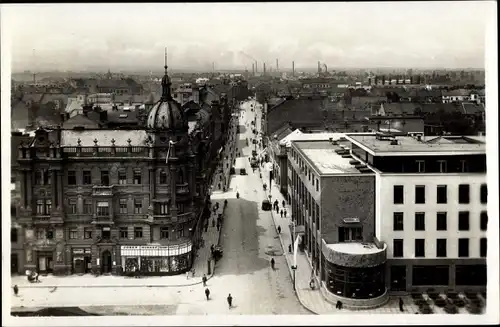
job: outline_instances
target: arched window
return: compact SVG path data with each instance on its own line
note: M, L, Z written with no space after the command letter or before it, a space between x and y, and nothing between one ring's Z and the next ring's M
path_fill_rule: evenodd
M162 170L160 170L160 184L167 184L168 182L167 178L167 174L166 171Z

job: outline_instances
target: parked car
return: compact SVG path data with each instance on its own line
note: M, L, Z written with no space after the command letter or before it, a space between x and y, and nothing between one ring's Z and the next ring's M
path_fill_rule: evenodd
M240 171L240 175L247 175L246 170L245 168L241 168Z
M270 201L268 200L264 200L262 201L261 210L268 211L270 211L272 209L272 205Z

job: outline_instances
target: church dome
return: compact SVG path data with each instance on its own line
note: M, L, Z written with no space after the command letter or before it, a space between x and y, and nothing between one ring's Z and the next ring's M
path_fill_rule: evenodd
M167 72L167 66L165 66L165 74L162 80L162 94L161 98L152 108L149 113L146 124L147 128L157 130L183 130L187 128L187 121L185 118L180 104L171 97L171 82Z

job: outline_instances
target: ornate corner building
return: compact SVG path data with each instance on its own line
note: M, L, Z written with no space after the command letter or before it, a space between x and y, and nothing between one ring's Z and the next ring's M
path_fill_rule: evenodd
M165 275L182 273L190 269L198 247L209 200L209 184L224 144L230 108L227 99L222 98L210 105L204 104L190 122L181 105L171 96L171 82L165 67L165 75L162 80L162 97L146 114L143 127L139 129L88 129L76 127L72 129L38 129L33 137L26 139L26 135L17 150L17 161L13 171L18 189L18 198L13 223L18 246L13 248L11 257L18 272L23 273L27 269L56 274L88 273L103 274L125 274L139 271L145 275Z

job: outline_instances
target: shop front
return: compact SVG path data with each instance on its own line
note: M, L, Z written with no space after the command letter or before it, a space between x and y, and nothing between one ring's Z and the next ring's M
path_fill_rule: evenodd
M180 245L164 245L128 246L121 246L121 261L124 275L131 275L139 273L141 275L169 275L180 274L190 269L192 257L192 243L188 242Z
M90 273L92 268L91 257L91 247L85 248L72 248L72 272L78 274L83 274Z
M328 301L335 303L340 300L345 307L358 308L356 309L377 307L386 303L388 299L388 295L385 283L385 272L386 250L387 246L383 243L379 248L376 244L366 243L351 242L331 244L326 244L323 240L322 255L323 255L322 262L321 276L322 282L322 293Z
M37 254L37 270L40 274L44 274L53 273L54 266L54 262L53 259L54 255L53 251L38 251Z

